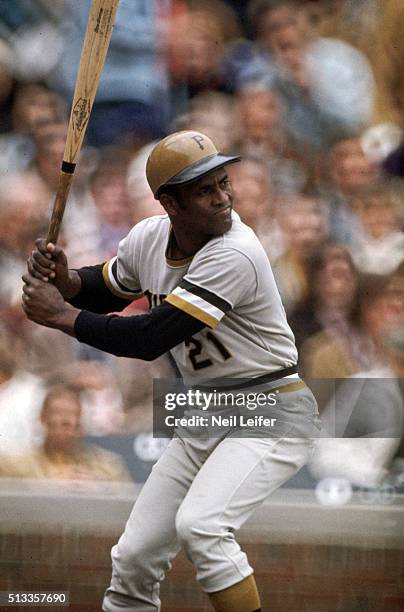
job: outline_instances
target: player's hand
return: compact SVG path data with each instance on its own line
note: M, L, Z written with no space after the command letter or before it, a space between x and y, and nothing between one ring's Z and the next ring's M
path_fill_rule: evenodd
M72 279L69 272L67 259L65 254L61 247L52 243L47 243L45 239L37 239L35 243L37 247L32 252L27 261L28 272L33 277L45 282L53 281L53 283L63 296L67 298L73 296L75 288L72 285Z
M61 247L52 243L47 243L45 239L40 238L35 241L36 249L33 250L27 262L29 273L36 278L46 282L52 279L57 288L59 282L68 281L68 268L67 259L65 254Z
M61 294L54 284L40 280L29 274L23 276L24 285L23 287L22 306L24 311L29 319L41 325L62 330L74 336L74 323L79 311L66 303Z

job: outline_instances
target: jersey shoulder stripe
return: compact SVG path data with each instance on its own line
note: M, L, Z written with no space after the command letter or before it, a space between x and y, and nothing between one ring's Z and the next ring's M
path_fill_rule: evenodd
M178 286L168 295L165 301L180 309L201 321L211 328L215 328L218 324L225 313L213 305L211 303L179 286Z
M142 297L143 293L142 291L134 291L128 288L121 283L118 278L117 265L117 258L116 256L105 263L103 267L103 275L104 281L107 286L112 293L120 297L133 300Z
M193 294L201 298L207 302L214 306L220 310L224 313L228 312L232 308L231 304L216 294L208 290L186 280L184 280L180 283L180 287L188 292Z

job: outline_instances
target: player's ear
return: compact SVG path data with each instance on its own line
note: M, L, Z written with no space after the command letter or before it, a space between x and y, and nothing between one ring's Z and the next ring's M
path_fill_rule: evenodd
M164 193L160 194L159 199L160 203L163 207L169 216L173 216L177 215L180 208L179 202L177 200L174 195L170 194L164 192Z

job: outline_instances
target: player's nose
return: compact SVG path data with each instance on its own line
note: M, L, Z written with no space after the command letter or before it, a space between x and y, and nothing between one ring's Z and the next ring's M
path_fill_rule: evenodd
M218 185L215 189L213 193L212 200L215 207L219 207L228 204L230 199L229 194L227 191Z

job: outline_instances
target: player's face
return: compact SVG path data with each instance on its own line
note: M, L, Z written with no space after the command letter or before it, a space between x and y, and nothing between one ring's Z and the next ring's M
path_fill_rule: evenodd
M232 222L231 214L233 203L232 193L229 179L226 170L223 168L215 171L189 185L183 186L180 190L181 208L178 217L183 225L184 229L208 236L218 236L223 234L231 228Z

